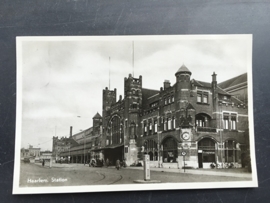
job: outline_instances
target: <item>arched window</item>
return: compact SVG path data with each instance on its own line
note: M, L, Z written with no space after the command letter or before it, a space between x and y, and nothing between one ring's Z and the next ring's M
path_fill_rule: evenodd
M120 118L118 116L114 116L111 121L111 132L112 140L112 144L117 144L122 143L120 142L124 139L122 139L122 131L121 127Z
M130 138L132 139L136 138L136 125L133 121L133 123L131 123L130 128Z
M215 146L216 148L215 141L213 139L209 138L204 138L198 142L198 150L202 152L200 153L201 159L199 156L199 162L204 163L204 162L206 163L215 162Z
M153 152L151 151L147 154L149 154L150 160L151 161L153 161Z
M157 148L157 144L154 140L150 139L151 140L146 140L144 143L144 148L145 154L149 154L150 158L150 161L153 161L157 159L154 156L154 155L157 157L155 154L156 154L157 150L158 150Z

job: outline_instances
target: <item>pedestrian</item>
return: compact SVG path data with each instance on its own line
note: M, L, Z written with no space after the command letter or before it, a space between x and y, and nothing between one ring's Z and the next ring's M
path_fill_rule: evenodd
M45 164L45 160L43 159L42 164L43 168Z
M106 162L106 166L109 167L109 159L107 157Z
M118 171L120 168L120 160L118 158L116 161L116 167Z
M125 169L126 166L126 162L124 158L123 160L123 166Z

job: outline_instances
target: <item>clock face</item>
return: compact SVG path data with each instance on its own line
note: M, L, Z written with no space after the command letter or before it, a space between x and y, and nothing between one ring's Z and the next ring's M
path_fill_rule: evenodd
M190 137L189 133L186 132L182 134L182 138L185 140L188 140Z

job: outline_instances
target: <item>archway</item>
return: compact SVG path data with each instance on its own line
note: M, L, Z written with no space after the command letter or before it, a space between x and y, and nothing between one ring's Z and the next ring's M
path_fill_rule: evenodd
M199 168L207 168L209 167L211 163L216 162L216 144L214 140L210 138L204 138L198 142L198 158Z
M166 163L171 163L176 162L176 160L178 156L178 152L177 143L175 139L171 137L166 138L162 143L163 147L163 162Z

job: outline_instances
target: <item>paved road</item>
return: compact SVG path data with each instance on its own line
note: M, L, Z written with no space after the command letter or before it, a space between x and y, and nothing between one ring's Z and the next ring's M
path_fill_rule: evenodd
M47 166L43 167L38 164L27 164L21 163L20 186L24 187L25 186L35 187L38 186L56 186L95 185L118 184L136 184L132 181L139 179L143 179L143 170L136 170L129 168L120 169L119 171L114 168L96 168L86 166L88 165L78 164L60 164L54 165L51 169ZM251 180L248 178L224 177L198 174L200 175L178 173L174 173L158 171L151 171L151 180L159 180L163 183L195 182L209 182L232 181L242 181Z

